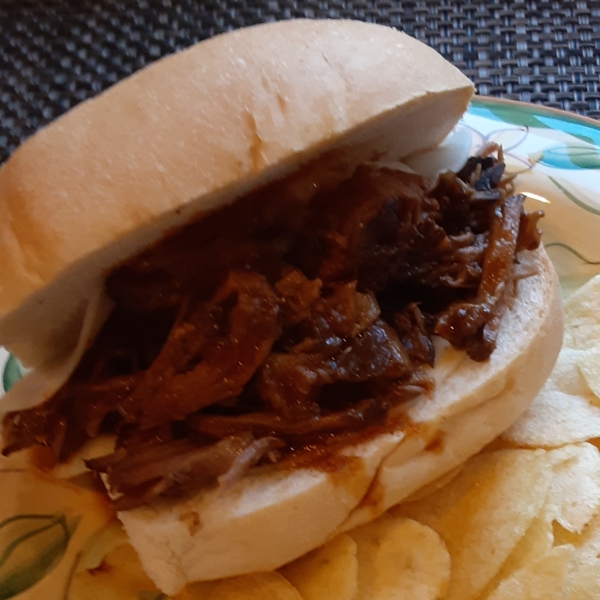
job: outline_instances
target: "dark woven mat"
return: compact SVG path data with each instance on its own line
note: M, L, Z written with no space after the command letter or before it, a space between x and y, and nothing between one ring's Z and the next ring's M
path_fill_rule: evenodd
M540 103L600 118L600 1L582 0L545 0L518 2L427 0L412 1L394 0L211 0L0 0L0 161L4 160L20 141L73 105L95 94L144 65L162 56L222 31L266 21L298 17L321 18L353 18L387 24L401 29L434 47L475 81L481 94Z

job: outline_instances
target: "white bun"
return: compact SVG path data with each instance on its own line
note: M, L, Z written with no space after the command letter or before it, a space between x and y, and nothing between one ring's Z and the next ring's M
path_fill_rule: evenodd
M147 573L166 594L175 594L189 581L226 577L254 571L272 570L321 545L339 533L371 520L421 487L461 464L508 428L527 408L550 373L562 341L562 318L560 292L555 272L544 250L540 248L532 255L540 274L519 282L516 303L503 320L496 349L487 363L477 363L451 350L436 362L437 391L433 399L419 398L408 409L410 425L344 451L347 460L332 473L318 468L259 474L247 477L224 495L211 489L183 501L171 502L163 501L119 515Z
M289 21L253 27L217 37L151 65L92 100L83 103L24 143L0 171L0 200L7 224L0 229L1 276L0 281L0 341L29 366L37 366L75 342L77 324L93 290L97 290L107 270L199 213L230 202L248 190L277 179L335 150L332 160L347 167L373 159L397 159L435 146L447 135L466 108L473 89L470 81L429 47L393 29L351 21ZM316 172L304 174L316 182L324 175Z

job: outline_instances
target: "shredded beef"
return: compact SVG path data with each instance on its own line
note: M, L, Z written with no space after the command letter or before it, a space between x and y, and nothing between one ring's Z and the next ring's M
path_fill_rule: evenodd
M192 431L208 434L223 436L243 431L261 432L287 438L295 443L302 442L300 438L304 438L312 434L331 433L361 430L368 424L381 422L385 417L390 406L389 400L383 399L368 398L357 402L347 409L322 415L318 415L313 418L295 421L286 420L271 412L257 412L228 417L217 415L192 415L189 425Z
M425 318L417 303L411 303L402 311L394 314L394 326L402 344L404 347L412 364L426 364L430 366L434 366L435 354L435 349L428 333Z
M237 396L267 357L279 333L277 298L264 276L254 273L240 273L232 272L209 303L202 303L190 310L185 304L162 350L129 397L121 403L120 410L126 421L138 423L141 428L149 428L170 420L178 420L195 411Z
M451 342L454 347L466 350L471 358L481 361L489 357L495 346L500 320L505 310L507 296L512 290L512 272L518 238L520 218L522 212L523 196L513 196L505 200L504 205L495 207L490 228L488 244L484 256L481 279L476 296L471 301L454 303L440 315L435 329L436 333Z
M342 340L335 350L327 347L321 352L272 353L258 372L257 389L260 395L276 414L286 420L309 419L319 415L318 393L324 385L340 382L356 383L379 377L398 379L411 369L408 358L395 333L391 327L382 321L378 320L346 343Z
M540 245L539 211L530 215L523 211L523 197L510 195L510 183L502 162L491 155L472 157L458 173L443 173L431 189L418 175L386 169L360 167L349 180L309 201L281 200L282 189L275 185L250 195L191 224L113 271L107 281L107 290L117 307L72 377L55 396L41 406L4 417L4 454L34 445L47 446L57 461L64 460L87 440L105 431L117 435L115 453L86 463L92 471L105 474L119 510L127 510L161 496L179 496L206 485L232 486L251 468L280 462L312 448L351 442L385 425L391 409L433 392L434 334L442 337L477 361L487 360L494 350L502 317L511 304L518 279L534 274L523 253Z
M319 279L309 280L300 270L293 268L289 268L275 285L274 288L279 300L279 304L281 312L281 323L284 330L310 318L312 305L320 296L322 287L322 283Z
M162 495L177 495L195 487L201 486L226 473L231 469L237 458L252 444L252 438L248 433L237 436L228 436L214 444L198 446L187 440L178 440L158 446L147 446L137 450L120 449L112 455L102 458L87 461L87 466L96 472L107 473L112 492L122 495L115 505L116 510L127 510L150 498Z
M218 482L221 490L225 491L230 488L243 478L245 474L267 454L286 445L283 441L275 437L263 437L252 442L239 454L235 458L226 472L218 477Z

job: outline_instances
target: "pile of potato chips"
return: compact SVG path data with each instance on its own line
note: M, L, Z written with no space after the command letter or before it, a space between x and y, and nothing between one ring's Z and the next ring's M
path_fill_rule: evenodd
M175 600L458 600L580 600L600 598L600 365L600 277L596 277L565 301L566 327L564 345L552 375L528 412L502 437L464 465L372 523L337 537L332 542L280 570L188 586ZM146 589L150 600L165 598L153 588L139 567L134 551L125 542L112 550L105 558L100 569L80 570L73 579L70 596L90 600L131 598L134 590Z

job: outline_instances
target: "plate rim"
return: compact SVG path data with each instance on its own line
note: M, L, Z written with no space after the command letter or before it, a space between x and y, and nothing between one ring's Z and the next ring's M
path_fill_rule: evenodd
M578 121L585 125L592 127L600 132L600 120L594 118L557 108L535 103L528 103L506 98L500 98L489 96L476 94L471 99L465 113L468 113L471 106L476 105L496 104L508 106L512 106L530 111L538 111L542 113L547 113L565 119L565 117L574 121ZM561 130L554 127L548 127L551 129ZM600 145L595 146L600 148Z

